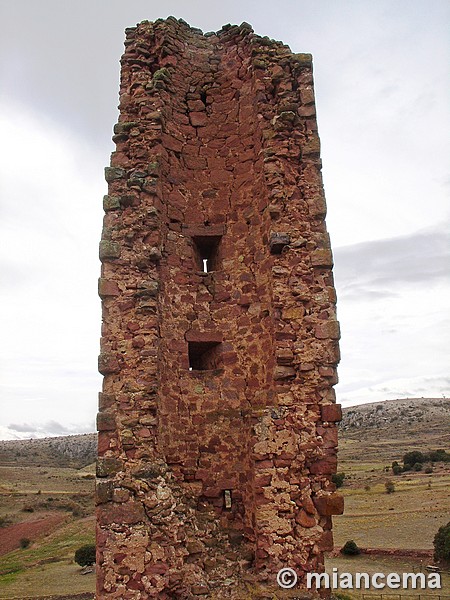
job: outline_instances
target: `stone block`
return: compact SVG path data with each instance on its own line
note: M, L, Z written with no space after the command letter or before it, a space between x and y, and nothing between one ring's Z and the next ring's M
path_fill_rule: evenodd
M301 509L297 514L295 518L296 521L301 527L308 528L314 527L316 524L316 519L305 511Z
M126 170L122 168L116 167L105 167L105 179L108 183L112 183L112 182L125 177L126 175Z
M97 459L96 470L97 477L101 478L111 476L117 474L122 468L122 463L119 459L110 457L102 457Z
M336 492L326 494L314 497L313 500L317 510L320 515L325 516L339 515L343 514L344 510L344 497L340 494Z
M103 504L111 501L112 497L112 493L114 485L112 481L108 480L100 480L96 482L96 486L95 497L96 504Z
M338 340L340 337L340 331L339 322L334 320L329 320L318 323L315 328L315 337L319 339L329 339Z
M278 364L281 365L291 365L293 361L294 357L293 351L287 348L281 348L276 351L276 359Z
M190 121L193 127L203 126L207 125L208 121L208 117L205 112L191 112L189 115Z
M110 374L119 373L121 369L120 364L115 354L109 353L101 353L98 358L98 370L102 375L106 375Z
M120 209L121 205L120 204L120 198L116 196L105 195L103 198L103 208L105 212L107 212Z
M276 380L280 380L292 378L296 376L296 371L293 367L287 366L277 365L274 370L274 379Z
M112 413L101 412L97 414L97 431L114 431L116 428L116 424L115 417Z
M99 525L109 525L113 524L126 525L132 525L146 520L145 512L142 504L137 501L131 500L125 503L115 504L108 504L108 507L99 511L98 519Z
M120 258L121 254L121 249L119 243L108 240L101 240L99 248L99 254L100 260L108 260Z
M185 333L185 338L187 342L205 343L210 343L217 344L223 342L223 335L221 332L213 331L204 331L190 330Z
M323 195L318 195L313 197L308 200L308 204L309 214L314 218L318 218L322 219L325 218L327 210L326 205L325 199L324 199ZM329 257L326 258L329 260Z
M333 535L331 530L325 530L322 534L318 542L318 547L321 552L330 552L333 550L334 546Z
M296 306L287 308L282 311L282 318L285 320L301 320L305 314L305 309L304 307L300 305L301 306Z
M311 68L312 64L312 55L308 53L294 53L296 54L292 54L291 59L290 59L293 65L298 67L301 68Z
M99 405L99 411L107 410L107 409L112 407L115 403L117 397L113 394L109 394L100 392L98 396L99 398L98 407Z
M333 258L331 250L327 248L321 248L311 252L311 263L313 267L322 268L332 268L333 264Z
M337 464L337 457L331 456L323 459L318 460L310 465L310 470L312 474L319 475L331 475L336 472Z
M118 285L116 281L108 280L104 278L99 278L98 283L98 293L101 298L112 296L116 296L120 295L120 290Z
M136 297L144 299L147 298L153 298L157 296L159 291L159 282L152 280L142 281L138 284L138 288L135 294Z
M321 406L321 420L324 422L338 422L342 420L342 409L340 404L327 404Z

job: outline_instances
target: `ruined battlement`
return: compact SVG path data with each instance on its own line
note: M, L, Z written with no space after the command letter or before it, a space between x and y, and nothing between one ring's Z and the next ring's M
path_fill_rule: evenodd
M100 252L102 271L99 282L103 319L99 371L105 376L98 414L97 522L98 568L97 599L242 598L242 588L276 590L275 573L285 565L295 569L304 585L306 572L323 570L323 552L332 549L331 515L342 512L342 501L329 477L336 471L337 423L341 415L333 392L339 355L332 254L324 220L326 211L316 119L311 55L294 53L280 42L257 36L246 22L207 35L172 17L127 29L121 74L119 123L113 128L116 149L105 172L108 188Z

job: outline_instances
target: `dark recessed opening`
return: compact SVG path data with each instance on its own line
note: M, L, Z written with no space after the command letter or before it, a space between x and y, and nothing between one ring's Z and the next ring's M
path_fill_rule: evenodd
M197 257L197 262L200 270L207 273L218 269L218 249L221 238L221 236L195 236L193 239L195 246Z
M220 368L222 363L221 354L221 346L220 342L188 342L189 364L189 370L212 370Z

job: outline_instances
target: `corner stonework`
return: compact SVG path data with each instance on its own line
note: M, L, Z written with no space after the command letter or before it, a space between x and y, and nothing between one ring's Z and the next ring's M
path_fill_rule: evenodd
M225 598L243 599L248 589L261 590L261 598L278 591L275 575L282 566L296 569L300 588L305 588L307 572L322 572L325 552L332 549L331 516L343 512L343 502L330 479L337 465L337 425L342 415L333 392L339 355L332 254L324 220L326 211L315 110L311 55L293 54L286 45L256 35L247 23L204 35L181 20L171 17L127 29L121 74L119 123L113 128L116 149L105 172L108 188L100 253L102 268L99 286L103 315L99 369L104 378L98 413L97 518L97 600Z

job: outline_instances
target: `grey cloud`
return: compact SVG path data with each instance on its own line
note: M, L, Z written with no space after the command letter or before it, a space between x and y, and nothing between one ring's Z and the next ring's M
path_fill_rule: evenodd
M12 423L8 425L8 429L17 432L30 433L34 433L38 431L38 427L30 425L25 423L23 424L16 424Z
M57 421L53 420L49 420L44 423L37 424L23 423L12 423L8 425L6 429L13 435L17 432L18 438L31 437L46 437L66 435L81 433L89 433L95 431L95 424L94 422L75 424L70 427L66 427Z
M65 434L70 433L70 429L67 428L56 421L52 420L48 420L42 427L42 431L43 429L46 433L53 434L61 435Z
M44 424L39 425L26 423L16 424L17 423L12 423L8 425L8 429L18 432L25 433L34 434L38 434L47 433L51 435L63 435L71 432L71 430L67 428L58 422L53 420L49 420Z
M345 247L336 248L334 253L336 282L341 296L355 297L370 300L397 296L395 289L401 289L404 285L423 286L449 280L450 268L450 257L449 228L446 223L440 226L417 231L410 235L387 239L366 242Z

